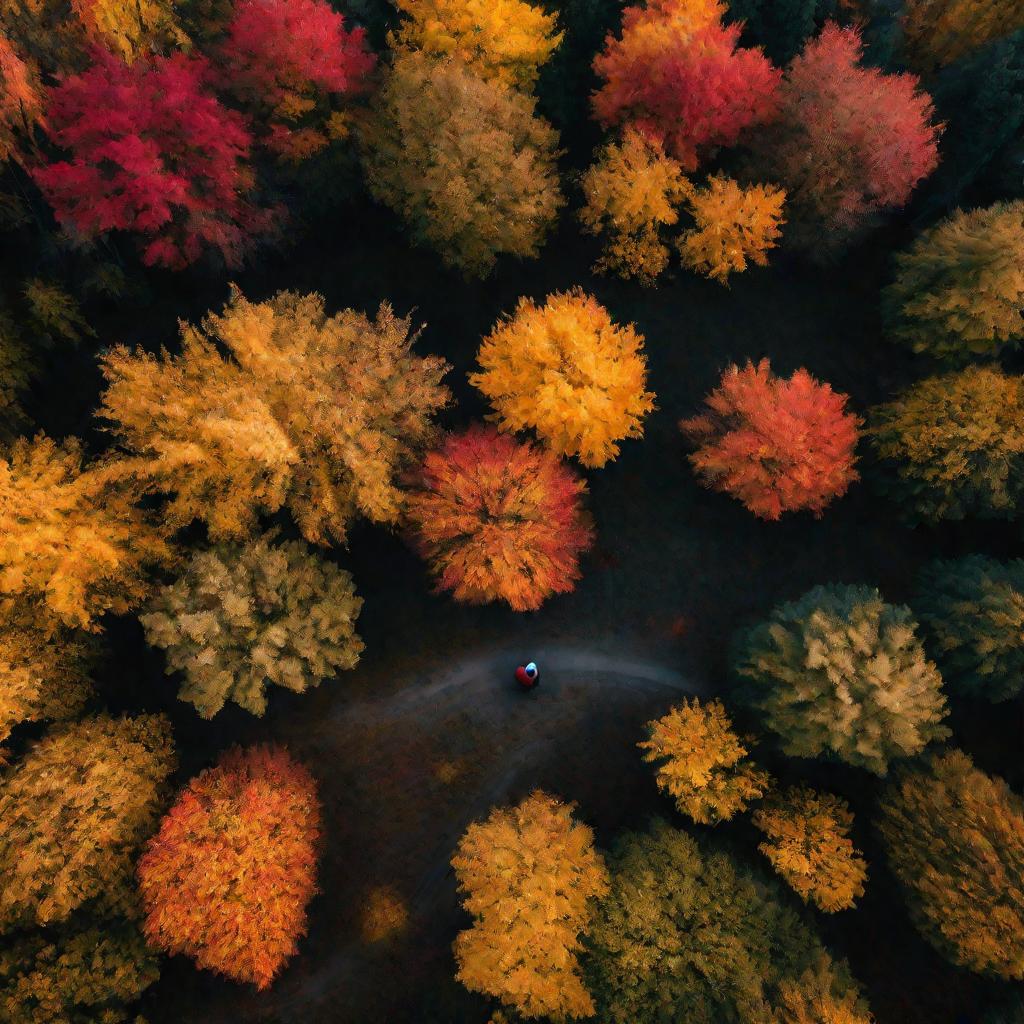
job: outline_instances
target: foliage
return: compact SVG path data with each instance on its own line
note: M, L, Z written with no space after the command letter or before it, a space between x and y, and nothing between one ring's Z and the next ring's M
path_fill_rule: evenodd
M744 129L768 119L774 109L774 98L781 76L759 49L737 48L741 27L720 23L726 7L718 0L650 0L643 6L628 7L623 14L621 37L608 36L604 51L594 59L594 70L604 81L593 97L594 116L605 127L630 123L664 144L665 149L688 171L696 169L701 158L715 147L734 145Z
M4 0L2 8L2 32L20 58L36 68L43 77L80 70L86 62L87 42L84 25L72 12L69 0Z
M634 128L627 127L621 141L613 141L602 148L596 161L583 176L582 184L586 202L579 215L585 229L602 240L604 249L594 268L599 273L613 273L625 279L636 277L642 285L651 285L668 264L669 251L663 240L662 229L678 221L677 207L690 190L679 163L665 155L661 145Z
M1024 559L1000 562L978 554L955 560L934 562L922 569L913 606L945 678L953 685L969 694L997 701L1012 700L1024 687Z
M168 673L181 672L186 676L178 697L193 704L204 718L211 718L230 700L258 716L266 710L266 685L272 684L300 693L342 670L354 668L364 647L354 628L363 600L355 595L351 574L314 555L299 541L275 545L262 539L240 546L222 547L194 553L181 578L158 592L141 619L148 643L166 650Z
M906 0L903 25L908 53L915 65L926 71L948 64L974 49L1024 26L1024 10L1017 5L1000 0Z
M780 983L772 1024L873 1024L874 1019L854 986L850 985L842 970L837 971L830 958L825 954L796 980L783 979Z
M94 332L85 319L76 300L58 285L52 282L36 278L29 280L22 289L27 305L27 316L32 326L34 336L38 339L49 339L51 344L58 340L77 344L86 336L95 336Z
M374 320L350 309L328 317L321 296L281 292L265 302L251 303L235 289L222 314L208 314L200 328L182 326L182 354L157 356L116 346L101 360L109 385L100 411L136 457L131 464L137 474L173 495L164 515L177 527L198 518L207 522L213 540L238 539L251 533L260 513L289 508L306 539L314 543L344 542L349 521L359 513L376 522L395 523L402 499L394 479L433 436L432 414L449 400L441 381L448 367L439 357L415 357L409 319L397 317L385 302Z
M472 427L463 433L448 437L440 449L428 454L414 488L407 498L406 511L416 547L438 578L438 589L451 591L456 600L477 604L502 599L516 611L535 610L551 595L571 592L580 576L578 557L592 543L592 524L580 505L587 484L561 463L556 455L487 428Z
M680 422L680 428L696 449L689 457L694 468L709 486L738 498L755 516L776 521L786 512L808 509L818 516L834 498L842 496L857 477L855 452L860 420L846 409L847 396L832 391L830 385L815 380L805 369L798 369L788 380L774 376L766 359L756 366L749 362L743 369L735 365L726 368L718 387L705 399L706 412Z
M409 912L405 903L397 892L388 886L373 888L368 894L362 909L361 922L361 936L365 942L374 943L383 941L403 932L407 928Z
M863 895L867 865L849 838L854 817L845 800L798 785L776 795L764 806L754 812L752 822L767 838L758 846L776 870L804 901L811 901L820 911L833 912L853 907L856 899Z
M529 298L521 297L514 316L502 319L482 342L477 356L481 371L470 375L470 382L490 400L495 410L493 417L502 429L513 431L531 428L555 453L577 457L584 466L600 467L618 455L621 440L642 436L642 417L654 408L654 394L645 391L646 360L642 352L643 338L631 325L617 326L598 300L578 289L550 295L541 307Z
M884 794L878 826L887 849L890 867L903 886L916 923L927 939L953 962L978 972L1016 980L1024 979L1024 802L1000 779L977 769L967 755L954 749L902 772Z
M228 265L237 266L255 236L271 227L271 215L249 201L254 181L247 165L251 140L242 116L223 107L204 84L209 72L205 59L177 54L126 63L99 49L87 71L64 78L51 94L47 112L48 130L55 144L70 151L71 158L35 168L33 174L62 226L82 240L93 240L113 230L136 233L145 264L179 269L196 261L206 250L218 253Z
M784 220L782 213L786 195L785 191L769 185L757 184L745 188L721 174L710 177L707 188L693 190L687 200L696 225L681 235L678 243L683 263L687 267L723 284L727 284L730 273L744 271L750 263L760 266L767 266L767 251L775 246Z
M929 521L960 520L972 515L992 519L1015 518L1017 502L1024 496L1024 397L1021 378L983 367L970 367L959 372L923 379L889 402L871 409L867 433L883 466L878 482L881 489L893 495L908 519Z
M944 739L950 732L941 724L947 710L938 671L927 659L908 608L884 603L876 589L867 586L832 584L811 589L798 600L775 607L767 621L739 635L733 659L735 671L749 683L751 703L764 715L764 723L782 738L784 751L790 756L813 757L826 754L884 776L892 759L916 755L931 741Z
M648 738L637 745L644 751L644 760L657 764L656 777L659 788L674 798L679 811L701 824L713 824L730 819L747 808L749 802L763 796L770 778L747 758L748 751L741 739L733 730L731 721L722 703L716 699L703 705L696 698L691 702L687 698L661 718L648 723Z
M743 27L743 38L762 46L769 58L779 65L787 64L801 49L804 43L815 29L815 17L817 9L823 5L820 0L728 0L729 19L741 23Z
M235 6L226 37L218 52L218 73L223 86L253 111L264 131L263 142L281 157L297 163L328 145L330 139L346 132L344 112L331 109L331 98L363 93L376 60L366 47L364 29L345 30L345 19L322 0L241 0Z
M130 610L148 594L147 568L168 562L173 555L162 531L135 507L133 490L119 482L114 468L104 462L84 467L81 443L72 438L59 444L41 434L32 441L20 437L0 461L0 596L41 601L47 611L69 625L98 631L100 617L107 611L120 614Z
M138 864L138 879L145 910L143 929L149 943L170 953L190 955L199 966L266 989L287 960L296 953L298 940L306 931L306 906L315 890L317 848L320 837L320 808L313 777L281 748L262 746L227 751L216 764L193 779L163 820Z
M522 0L396 0L397 7L405 17L398 32L390 40L391 45L421 52L434 59L452 58L483 79L528 90L535 82L539 71L562 41L562 33L556 31L556 17Z
M176 766L169 723L163 716L152 715L115 719L105 715L54 727L29 752L8 778L0 796L0 871L6 882L0 893L0 927L16 924L51 924L65 920L79 907L90 901L105 909L127 913L133 906L131 875L136 853L157 822L167 777Z
M22 148L25 137L31 138L34 126L43 121L44 107L42 89L36 68L20 58L6 38L0 34L0 164L12 159L22 163L24 158Z
M188 47L189 41L178 21L175 0L132 0L131 4L120 0L70 0L71 8L84 27L86 38L98 48L106 49L128 64L154 53L177 47Z
M972 355L994 355L1024 338L1024 200L966 212L960 211L917 237L908 250L896 256L896 278L883 292L883 306L891 335L915 350L941 358L965 361Z
M460 933L454 944L459 979L468 989L493 996L525 1017L590 1017L595 1006L581 979L577 957L593 911L593 901L607 894L608 878L601 855L593 848L593 831L572 819L572 807L538 790L512 808L494 808L485 821L471 824L461 839L452 861L465 908L475 919L472 927Z
M557 133L534 113L535 102L524 94L481 79L457 63L432 61L420 53L400 53L375 100L373 114L363 132L364 163L368 185L374 197L404 217L416 242L436 249L446 264L472 277L484 277L492 270L499 254L535 257L562 204L556 165Z

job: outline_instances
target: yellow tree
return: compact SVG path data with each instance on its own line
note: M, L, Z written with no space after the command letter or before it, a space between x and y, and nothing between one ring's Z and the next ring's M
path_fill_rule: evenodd
M844 965L836 965L824 951L814 965L805 970L798 978L785 978L780 981L773 1009L772 1024L873 1024L874 1019L855 986L850 984L848 971Z
M454 947L458 968L457 977L468 989L495 997L524 1017L590 1017L595 1006L582 980L577 957L592 916L593 901L608 892L608 876L601 855L594 849L592 829L572 820L572 807L538 790L514 807L494 809L486 820L469 825L452 860L465 909L476 918L472 927L458 935Z
M156 356L118 346L102 360L108 383L101 410L116 434L135 455L128 465L138 476L172 495L166 510L168 520L179 527L197 518L206 522L214 540L242 538L254 529L259 515L288 507L305 537L313 543L344 542L349 521L359 513L378 523L397 520L402 500L395 477L433 436L432 414L450 398L441 381L448 368L443 359L413 355L409 319L397 317L385 303L374 320L349 309L328 317L321 296L283 292L264 302L249 302L236 289L222 314L209 314L200 327L182 326L182 354Z
M752 814L752 822L767 838L759 847L782 877L805 902L810 901L822 911L833 912L853 907L856 899L863 895L867 871L866 863L854 847L849 835L854 817L845 801L831 794L818 792L806 787L792 787Z
M726 285L730 273L743 271L751 264L767 266L767 252L777 244L784 219L782 215L786 194L784 190L769 185L757 184L744 188L733 180L721 175L709 177L707 188L691 190L689 205L695 224L693 228L683 233L678 242L682 262L691 269Z
M174 0L132 0L131 4L120 0L71 0L71 5L85 29L86 35L90 41L105 47L129 63L152 52L162 52L169 48L187 46L189 41L176 20Z
M543 306L521 297L514 316L503 318L483 341L477 356L481 371L470 375L470 382L490 400L496 412L492 417L504 430L515 431L531 428L554 452L577 457L584 466L600 467L618 455L620 440L642 436L642 418L654 408L654 395L646 390L646 360L642 352L643 338L631 325L617 326L601 303L578 288L549 296Z
M1024 26L1024 7L1009 0L907 0L903 23L909 53L916 67L922 70L929 70L951 63L968 52Z
M695 698L692 702L686 699L662 718L648 723L649 738L637 745L644 751L644 760L657 764L656 779L659 788L674 798L679 810L700 824L712 824L732 818L765 792L769 782L769 774L756 768L747 757L747 749L732 728L732 724L722 703L716 700L703 705Z

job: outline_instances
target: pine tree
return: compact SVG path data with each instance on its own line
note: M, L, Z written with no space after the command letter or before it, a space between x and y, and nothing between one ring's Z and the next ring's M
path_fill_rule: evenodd
M1024 11L1018 4L1001 0L907 0L903 24L908 53L916 66L926 71L953 61L970 51L992 40L1024 27Z

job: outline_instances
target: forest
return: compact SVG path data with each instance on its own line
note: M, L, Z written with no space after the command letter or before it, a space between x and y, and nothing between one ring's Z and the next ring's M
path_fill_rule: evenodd
M0 0L0 1024L1024 1024L1024 0Z

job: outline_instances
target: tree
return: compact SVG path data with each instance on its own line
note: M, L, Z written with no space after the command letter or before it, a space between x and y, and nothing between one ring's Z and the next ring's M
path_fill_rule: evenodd
M695 698L692 703L687 698L663 717L647 724L648 738L637 745L644 751L644 760L656 764L656 777L659 789L673 797L680 812L701 824L713 824L730 819L747 808L750 801L760 798L768 787L770 777L747 758L747 748L732 728L732 723L722 703L716 699L703 705Z
M130 610L148 594L147 568L168 563L173 556L164 531L134 505L135 490L121 481L115 464L101 463L85 466L80 442L72 438L58 444L41 434L31 441L20 437L0 461L0 597L37 600L66 625L97 631L100 617L108 611L119 615Z
M762 47L769 58L780 66L789 62L800 50L815 28L815 16L818 8L827 6L819 0L729 0L728 18L741 24L744 38Z
M813 757L827 755L885 776L891 760L918 754L928 743L950 735L942 723L947 707L936 668L926 657L909 608L884 603L876 589L867 586L830 584L813 588L796 601L775 607L767 621L738 635L733 654L733 669L748 683L750 702L764 715L765 724L781 737L783 750L790 756Z
M265 990L285 963L297 950L297 942L306 931L306 907L315 890L317 850L320 837L320 807L313 778L280 747L262 746L227 751L214 766L196 776L164 818L138 864L138 880L145 911L143 931L150 944L169 953L189 955L199 966Z
M557 135L548 123L535 115L535 102L526 95L480 78L454 61L433 61L421 53L400 53L375 100L372 115L362 133L366 179L372 195L405 219L417 243L436 249L446 264L471 277L485 277L493 268L499 254L534 258L564 201L559 189L556 162Z
M354 668L364 647L354 628L363 600L356 596L351 575L314 555L300 541L274 545L265 538L243 545L223 546L194 554L180 579L159 591L140 618L150 644L165 649L168 673L181 672L186 676L178 697L194 705L203 718L213 718L229 699L259 717L266 711L266 688L269 683L299 693L342 670Z
M13 771L0 794L0 873L6 882L0 893L0 928L16 924L48 925L65 921L78 908L88 903L109 911L128 912L134 901L131 878L136 853L157 823L165 790L165 781L176 766L169 722L163 716L151 715L117 719L104 715L52 728Z
M95 48L108 50L127 64L145 58L153 52L179 47L188 48L189 40L178 21L173 0L134 0L130 4L112 0L70 0L70 6L84 28L86 38Z
M891 336L919 352L963 362L976 355L991 356L1017 344L1024 335L1024 200L966 212L959 211L918 237L908 250L896 256L896 279L883 291L883 308Z
M9 160L23 161L22 147L25 136L31 138L34 126L42 122L44 113L42 91L37 70L30 64L22 60L5 37L0 34L0 164Z
M845 800L831 794L817 792L805 786L796 786L778 794L752 815L752 822L767 838L758 847L789 886L806 902L811 901L818 909L829 913L851 908L863 893L868 867L849 837L854 817Z
M556 455L487 428L471 427L464 433L450 436L438 450L429 453L407 500L406 511L416 548L438 578L438 589L451 591L456 600L479 604L502 599L516 611L533 610L554 594L571 592L580 576L579 556L593 541L591 522L580 505L587 484L561 463Z
M514 316L502 319L482 342L477 356L481 371L470 375L470 382L492 402L499 427L512 432L533 427L540 439L558 454L577 457L584 466L599 468L618 455L620 440L642 436L642 417L654 408L654 394L645 391L646 360L642 352L643 338L631 325L617 326L596 299L579 289L549 295L542 307L526 297L520 299Z
M948 64L974 49L1024 26L1024 12L1017 5L999 0L907 0L903 24L908 53L915 65L925 71Z
M434 59L454 59L485 80L529 90L536 80L539 70L561 43L563 34L556 31L557 18L542 8L519 0L398 0L397 7L405 17L398 31L389 41L392 48L404 48L420 52Z
M101 360L108 383L100 411L135 457L128 465L142 479L173 495L164 513L167 521L182 527L197 517L206 522L213 540L241 539L252 533L259 515L288 507L305 537L312 543L344 542L349 522L359 513L376 522L394 523L402 502L395 478L433 437L432 414L447 403L450 393L440 382L449 367L440 357L415 357L409 318L399 318L383 303L374 321L350 309L328 317L321 296L282 292L263 302L250 302L235 289L222 314L209 314L199 327L182 326L182 354L156 356L118 346Z
M954 749L904 771L891 783L883 797L878 824L893 873L902 884L917 926L928 940L952 962L978 972L1018 981L1024 978L1024 803L1002 780L977 769L967 755Z
M114 230L136 233L145 264L179 269L195 262L206 250L218 253L229 266L238 266L254 238L271 227L272 215L252 203L253 176L247 165L251 140L242 116L223 107L204 85L209 73L205 59L182 54L138 60L129 65L102 50L95 51L93 64L84 72L67 77L52 91L47 111L48 132L56 145L70 151L70 158L35 168L33 175L64 229L89 242Z
M1024 494L1024 393L1021 379L990 368L970 367L962 371L920 380L890 402L874 407L869 413L867 434L882 464L877 483L881 490L898 500L903 514L913 521L961 520L972 515L987 519L1014 519L1018 502Z
M492 996L524 1017L587 1018L595 1012L593 1002L583 983L577 958L593 912L593 901L607 894L608 880L602 856L593 848L593 831L572 819L572 807L538 790L514 807L493 809L485 821L471 824L461 839L452 860L464 907L475 919L472 927L460 933L454 944L459 979L468 989Z
M619 840L610 859L611 893L600 902L590 940L591 953L588 976L601 1021L618 1024L661 1019L720 1024L747 1024L771 1020L770 1006L778 988L816 966L827 971L836 998L858 1000L857 987L844 964L829 965L819 940L781 900L775 888L724 854L701 846L688 834L655 821L649 834L628 834Z
M585 173L582 182L586 203L579 215L586 231L603 241L602 253L593 269L600 273L613 273L625 279L636 277L644 286L652 285L668 264L669 251L663 240L663 228L675 224L678 219L677 207L691 190L679 163L665 155L660 143L651 140L638 130L627 127L621 141L613 141L602 148L595 163Z
M779 984L772 1024L872 1024L874 1019L861 998L855 986L851 985L842 968L837 969L828 955L824 954L796 980L784 979Z
M860 419L846 409L847 398L800 368L788 379L774 376L766 359L755 365L726 367L718 387L705 398L706 411L679 423L680 428L695 450L689 457L694 468L708 486L738 498L755 516L777 521L784 512L810 510L818 516L835 497L841 497L857 478L855 453Z
M760 266L767 266L767 251L775 246L784 220L782 214L786 192L769 185L757 184L744 188L722 174L710 177L707 188L692 190L688 199L695 226L681 235L678 242L683 264L691 269L723 284L727 284L730 272L743 272L750 263Z
M366 46L364 29L345 30L345 19L322 0L242 0L235 7L225 38L218 51L217 73L223 87L252 111L261 129L262 142L284 159L298 162L327 146L331 138L343 137L348 130L344 109L332 109L332 101L366 92L367 78L376 61Z

